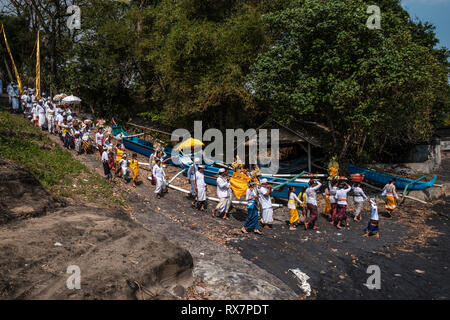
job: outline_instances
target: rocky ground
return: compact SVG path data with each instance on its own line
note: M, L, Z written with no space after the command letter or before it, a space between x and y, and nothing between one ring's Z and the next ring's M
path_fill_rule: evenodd
M448 198L426 205L408 200L398 208L394 217L389 218L381 211L381 238L362 238L363 230L367 224L368 208L365 213L363 222L352 222L350 228L339 230L334 228L321 216L318 221L319 231L306 231L301 229L290 231L286 222L290 216L286 208L276 210L274 229L259 236L252 234L245 235L240 232L246 214L244 208L233 208L231 220L227 221L192 209L186 195L172 189L162 199L155 199L154 188L147 179L147 172L143 166L140 172L141 183L136 188L119 180L115 180L115 187L127 196L127 213L140 225L156 234L165 235L174 246L185 248L193 257L193 286L177 285L177 295L192 299L291 299L306 298L300 287L300 281L288 270L297 268L308 275L312 293L307 299L447 299L450 295L449 268L450 264L449 245L449 209ZM370 290L364 285L369 276L366 272L369 265L379 265L381 272L381 290ZM75 158L102 174L100 155L95 153L87 156L72 154ZM174 184L187 188L186 177L180 176ZM169 166L166 170L169 178L179 170ZM450 162L447 161L443 170L450 170ZM215 196L215 188L210 187L209 193ZM112 250L116 244L111 243L107 246ZM132 266L141 270L145 265ZM119 268L117 272L129 272ZM141 156L139 161L146 162ZM215 204L209 203L210 209Z

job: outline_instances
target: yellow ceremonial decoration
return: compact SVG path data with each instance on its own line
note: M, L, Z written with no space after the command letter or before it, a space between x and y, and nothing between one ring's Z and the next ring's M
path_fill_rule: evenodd
M248 182L252 179L245 174L234 172L230 180L231 187L236 197L239 199L246 193L248 186Z
M6 47L9 55L12 62L13 68L16 76L17 82L17 84L19 85L19 89L21 96L23 93L23 89L19 74L13 58L9 45L7 39L3 24L2 23L1 31L3 34Z
M40 48L39 33L39 29L38 31L37 40L36 59L36 95L37 99L40 99L41 97L40 77Z
M329 180L337 179L338 178L339 170L339 163L336 156L333 156L331 160L328 165Z
M190 148L195 148L199 147L204 146L203 142L197 139L192 138L188 138L190 139L187 139L178 145L175 149L176 150L180 150Z

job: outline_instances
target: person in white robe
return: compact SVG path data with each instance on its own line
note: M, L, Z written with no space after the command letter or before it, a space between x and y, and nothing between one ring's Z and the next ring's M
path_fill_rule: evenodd
M165 173L163 168L161 164L161 159L157 159L155 164L153 168L153 178L154 176L156 180L156 184L155 193L157 198L159 199L164 191L165 191L167 184L165 177Z
M12 108L14 112L18 112L19 110L20 105L19 104L19 100L20 96L19 87L18 85L14 85L13 88L11 98L12 104Z
M261 222L264 226L265 229L272 229L273 219L273 208L271 198L270 196L272 191L272 187L268 183L267 179L262 179L260 184L257 188L257 192L259 197L259 201L261 206L262 212L262 217Z
M223 214L223 219L229 220L229 217L227 215L231 204L229 199L230 183L230 179L225 169L221 168L219 171L219 175L216 181L217 189L217 197L219 198L219 202L216 207L212 211L212 216L214 217L218 211Z
M127 158L127 156L125 152L119 162L119 163L121 170L121 175L123 179L126 183L128 183L129 165L129 161Z
M354 221L361 221L362 218L361 213L363 207L364 201L368 199L363 190L360 183L357 183L352 187L353 191L353 195L354 199L355 207Z
M47 109L46 111L46 115L48 123L48 129L49 133L54 134L55 132L55 128L56 112L55 108L53 104L50 104Z
M198 170L198 164L202 161L198 158L195 158L193 163L189 168L187 174L188 181L190 184L190 196L196 200L195 180L195 175ZM195 201L194 200L193 205L195 205Z
M195 183L197 198L197 209L203 211L207 210L206 209L206 204L207 194L206 196L207 186L204 177L204 166L199 164L198 169L198 170L195 174Z
M40 129L43 129L46 123L46 114L45 109L43 105L43 101L41 98L38 103L36 109L38 116L38 125Z
M13 87L14 83L10 83L9 85L8 83L7 89L7 93L9 97L9 103L11 106L12 102L12 96L14 95L13 90L14 90Z

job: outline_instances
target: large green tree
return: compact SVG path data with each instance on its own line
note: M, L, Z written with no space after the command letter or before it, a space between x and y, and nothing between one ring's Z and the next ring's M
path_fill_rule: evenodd
M369 29L366 24L369 16L366 12L369 2L361 0L296 0L291 6L264 16L270 32L271 47L259 55L248 79L258 103L267 110L267 115L288 123L296 119L313 120L328 127L331 133L324 135L324 141L331 153L338 153L340 158L351 157L358 159L381 158L385 155L396 156L394 146L411 144L428 140L433 132L433 126L448 110L448 51L434 49L435 37L429 26L412 22L407 12L403 10L398 1L387 0L378 2L381 9L381 29Z

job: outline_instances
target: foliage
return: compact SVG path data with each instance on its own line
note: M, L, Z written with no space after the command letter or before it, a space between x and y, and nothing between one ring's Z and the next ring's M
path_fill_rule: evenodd
M330 154L338 154L340 159L350 157L356 160L393 160L412 144L429 140L434 128L449 122L448 49L436 49L437 41L432 24L412 20L397 0L378 0L382 15L382 30L369 30L366 26L368 0L205 0L79 1L82 11L82 29L75 32L63 27L66 16L60 1L38 2L44 18L41 26L35 24L37 20L27 14L28 2L23 0L17 10L20 14L3 17L14 46L19 67L31 80L35 61L28 59L34 43L36 28L41 28L43 40L42 69L43 88L51 83L57 90L80 96L86 109L98 117L114 118L119 122L124 122L137 115L173 126L191 129L194 120L203 120L205 128L242 128L257 127L271 117L288 124L296 120L311 120L330 129L321 137ZM22 24L31 26L28 30L16 27Z
M449 109L448 98L447 65L448 52L434 49L434 35L428 28L411 22L407 14L396 1L382 1L380 5L382 14L382 30L371 30L366 27L367 13L367 1L357 0L331 0L327 1L303 0L288 8L266 15L265 19L273 42L270 48L258 56L249 78L259 104L266 106L268 115L288 123L296 119L311 120L324 124L331 129L331 134L324 136L324 142L331 154L338 152L340 159L350 156L357 159L368 153L372 157L382 158L385 150L391 150L390 156L395 157L395 146L428 141L433 132L433 127Z

